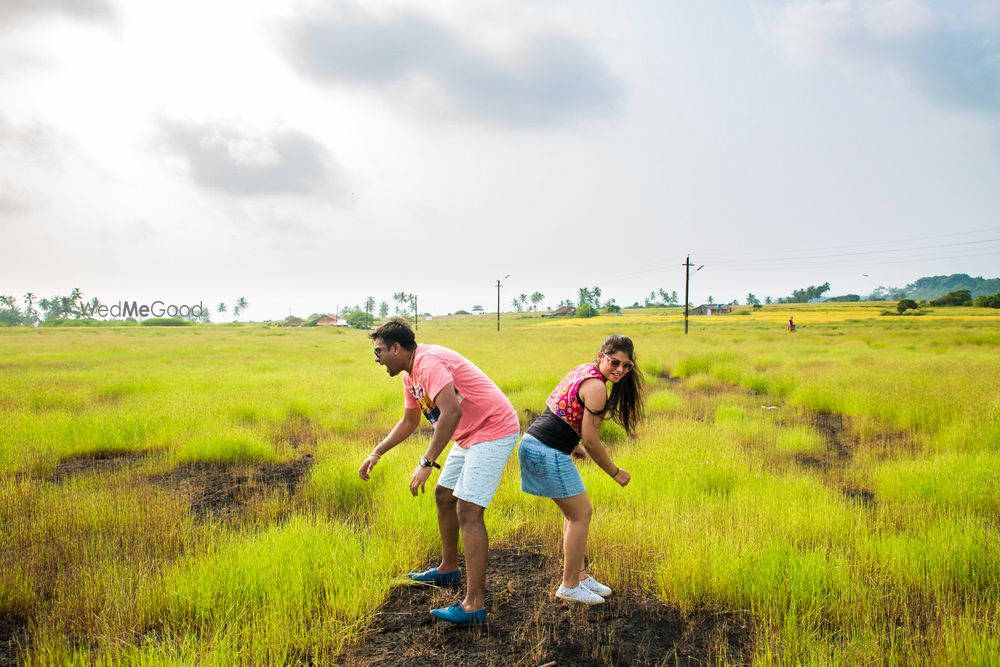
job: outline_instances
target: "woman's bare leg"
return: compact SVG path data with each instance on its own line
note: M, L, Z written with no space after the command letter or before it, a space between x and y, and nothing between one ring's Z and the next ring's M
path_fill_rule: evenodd
M593 511L588 495L584 492L572 497L553 499L564 515L564 538L563 542L564 556L563 585L568 588L576 588L579 583L584 564L590 522Z

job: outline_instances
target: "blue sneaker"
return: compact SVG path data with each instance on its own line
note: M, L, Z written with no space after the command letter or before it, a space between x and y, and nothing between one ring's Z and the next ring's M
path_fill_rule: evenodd
M438 572L437 568L431 568L423 572L412 572L408 573L408 577L412 580L424 583L441 584L453 584L461 581L461 570L456 570L451 572L443 573Z
M465 611L459 602L449 607L431 609L431 614L437 618L457 625L468 626L485 624L486 620L486 611L485 607L477 611L471 612Z

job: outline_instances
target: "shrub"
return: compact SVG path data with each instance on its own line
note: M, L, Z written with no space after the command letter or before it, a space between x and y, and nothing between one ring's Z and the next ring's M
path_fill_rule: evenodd
M1000 291L992 295L983 295L976 298L973 304L977 307L990 308L1000 308Z
M972 305L972 300L970 290L956 290L931 301L931 306L959 306Z
M106 326L106 322L92 318L73 319L65 318L55 318L53 319L48 319L42 322L40 326L49 327L83 327Z
M593 317L598 315L598 311L592 306L590 304L584 303L576 309L575 315L578 317L588 318Z
M140 323L144 326L190 326L194 324L190 321L179 318L147 318Z
M910 299L903 299L898 302L897 307L897 312L901 314L908 310L918 309L918 304L914 301Z

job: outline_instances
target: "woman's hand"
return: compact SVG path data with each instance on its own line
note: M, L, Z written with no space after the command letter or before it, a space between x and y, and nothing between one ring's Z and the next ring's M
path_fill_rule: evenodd
M584 448L579 445L572 450L571 455L574 459L581 460L585 460L589 458L589 457Z
M613 478L622 488L628 485L631 479L630 473L624 469L619 467L617 474Z

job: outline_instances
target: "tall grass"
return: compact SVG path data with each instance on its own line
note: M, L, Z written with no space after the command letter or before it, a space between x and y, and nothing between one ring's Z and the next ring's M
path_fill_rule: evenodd
M469 317L422 322L417 340L449 345L475 361L504 389L526 422L566 370L593 357L606 334L620 331L633 337L651 389L648 421L634 441L610 424L604 433L618 463L633 472L633 484L622 490L592 463L581 467L596 512L591 535L591 567L614 585L641 586L687 611L707 608L745 615L752 623L756 664L991 663L1000 660L997 634L1000 570L1000 360L996 313L947 308L917 319L879 317L880 306L809 307L693 320L686 338L677 314L645 313L571 321L511 318L498 337L490 322ZM234 327L193 327L166 331L115 328L0 332L0 520L5 548L0 551L0 613L28 620L31 640L22 657L33 664L199 664L332 662L345 643L357 637L400 574L433 556L437 538L432 494L410 497L407 478L430 433L425 429L382 459L367 484L355 475L362 458L400 416L401 384L375 365L364 333ZM196 514L183 491L164 482L193 461L219 467L273 465L308 459L315 463L295 491L267 487L232 518ZM520 493L515 458L486 517L493 543L535 544L557 557L561 519L553 503ZM64 467L75 460L144 453L110 468ZM819 413L843 414L842 432L830 434ZM793 336L782 327L791 312L800 328Z

